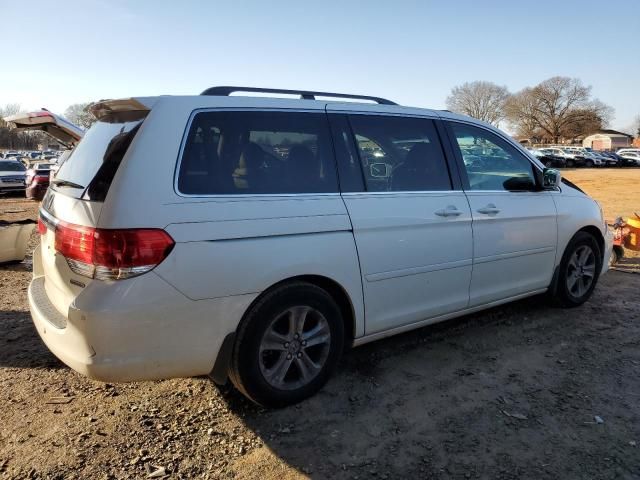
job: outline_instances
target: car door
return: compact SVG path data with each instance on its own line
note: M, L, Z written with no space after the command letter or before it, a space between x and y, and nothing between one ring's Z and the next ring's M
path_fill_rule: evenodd
M537 169L529 159L506 139L488 129L460 122L450 121L448 130L456 151L460 169L463 174L463 184L470 204L473 221L474 252L469 306L471 307L505 299L547 288L551 282L556 257L557 231L556 209L551 192L540 190Z
M471 213L458 179L452 179L434 120L425 118L361 114L343 115L330 115L339 162L342 195L351 220L361 268L365 309L365 332L370 335L466 308L468 302L468 292L471 276L472 250Z

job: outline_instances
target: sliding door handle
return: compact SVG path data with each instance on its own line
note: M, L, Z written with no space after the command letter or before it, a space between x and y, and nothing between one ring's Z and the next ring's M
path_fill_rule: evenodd
M435 213L436 215L444 217L457 216L461 215L462 211L458 210L457 207L453 206L454 205L450 205L446 207L446 208L438 210Z
M491 203L477 210L478 213L489 215L494 215L500 212L500 209L495 206L495 205Z

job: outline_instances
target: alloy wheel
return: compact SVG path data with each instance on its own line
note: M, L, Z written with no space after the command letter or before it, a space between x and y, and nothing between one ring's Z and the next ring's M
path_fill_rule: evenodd
M583 296L590 288L594 281L596 270L596 259L595 254L591 247L587 245L582 245L576 249L571 256L567 267L566 284L567 288L571 295L578 298Z
M280 314L270 323L261 340L259 350L259 362L260 370L264 378L271 387L283 390L293 390L309 384L322 370L328 358L331 344L331 331L328 322L322 313L316 309L308 306L298 306L289 308Z

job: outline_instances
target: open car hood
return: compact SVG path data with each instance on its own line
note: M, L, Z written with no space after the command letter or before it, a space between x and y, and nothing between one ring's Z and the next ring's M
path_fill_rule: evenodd
M80 127L70 122L64 118L43 109L35 112L21 113L5 117L4 120L10 124L10 127L20 130L40 130L45 132L67 147L71 148L80 141L84 134L84 130Z

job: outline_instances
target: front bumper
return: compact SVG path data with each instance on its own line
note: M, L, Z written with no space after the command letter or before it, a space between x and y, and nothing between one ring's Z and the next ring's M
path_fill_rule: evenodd
M605 273L609 270L609 260L612 254L614 238L614 234L612 230L607 227L607 230L605 231L604 240L604 246L605 246L604 250L602 270L601 271L601 275Z
M0 193L4 193L20 191L25 191L26 188L24 184L0 184Z
M35 275L28 289L29 305L34 324L43 341L53 354L74 370L97 380L118 382L194 376L208 374L213 367L225 336L233 332L255 295L244 295L197 301L188 299L154 273L150 272L137 278L112 282L96 281L89 282L64 313L58 310L48 296L45 275ZM38 268L35 264L38 260L34 254L34 275Z

